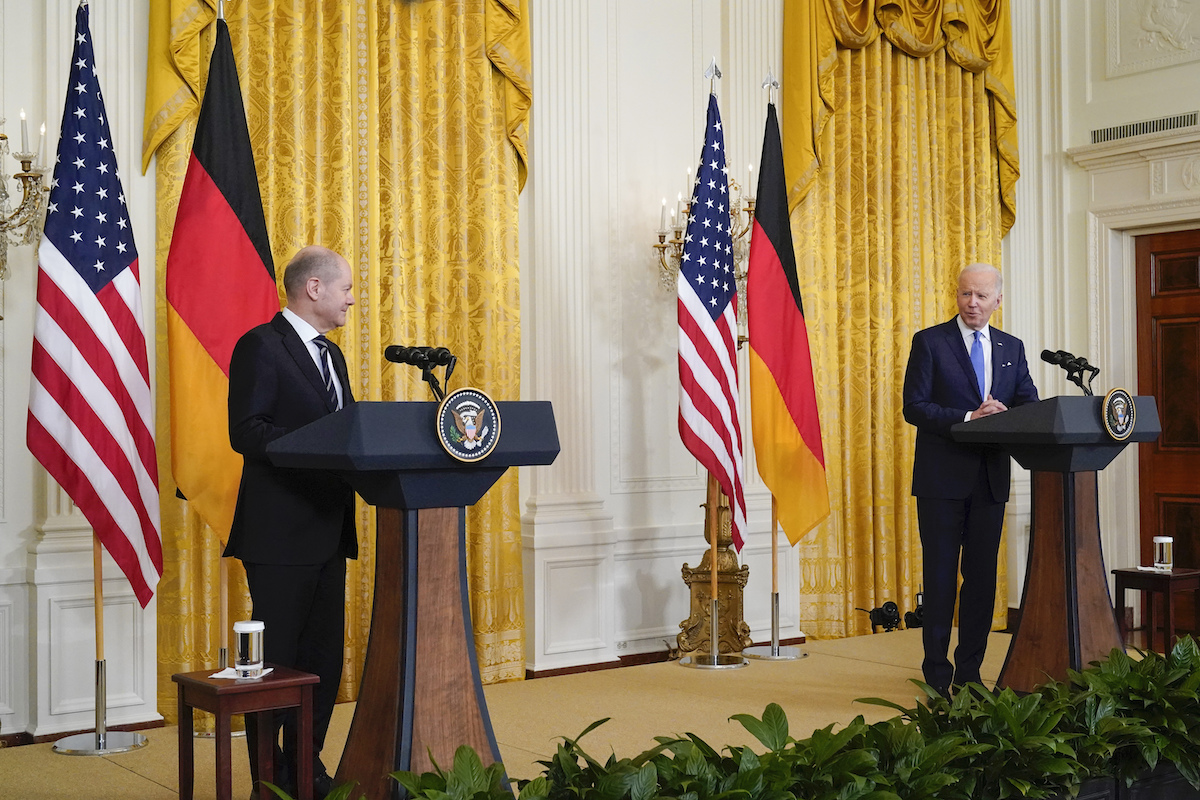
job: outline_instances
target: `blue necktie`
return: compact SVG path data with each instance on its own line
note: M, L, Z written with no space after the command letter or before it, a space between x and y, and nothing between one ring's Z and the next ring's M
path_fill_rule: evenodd
M322 376L324 383L326 392L331 405L335 409L339 408L338 398L336 389L334 385L332 373L330 366L330 358L328 354L328 350L330 343L323 335L319 335L312 340L317 346L319 350L320 356Z
M982 337L980 331L974 331L974 340L970 352L970 360L974 370L981 399L985 399L985 365L982 344Z

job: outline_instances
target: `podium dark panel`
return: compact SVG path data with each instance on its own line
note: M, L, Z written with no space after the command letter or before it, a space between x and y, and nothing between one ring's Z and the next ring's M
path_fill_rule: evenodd
M501 435L494 451L479 462L463 463L448 455L436 438L437 402L366 402L355 403L276 440L267 447L269 457L275 466L327 470L342 474L365 501L372 505L403 509L467 506L477 503L510 466L551 465L560 450L551 403L543 401L497 403L501 416Z
M1134 430L1125 441L1114 441L1107 432L1102 419L1102 397L1062 396L1014 408L1002 413L954 425L951 433L958 442L996 445L1004 449L1023 467L1032 471L1074 472L1103 470L1130 442L1154 441L1162 431L1154 398L1150 396L1134 397L1136 413Z
M377 512L375 581L371 629L355 715L337 773L338 782L355 781L368 800L397 800L401 787L387 775L395 770L427 771L433 764L452 765L455 750L463 744L473 747L486 765L500 760L483 693L472 630L466 568L465 507L476 503L509 467L552 464L560 449L550 402L498 402L503 429L493 453L475 463L463 463L448 455L437 440L435 422L438 404L430 402L358 402L278 439L267 448L272 463L282 468L327 470L342 475Z
M952 427L955 441L1002 448L1032 473L1032 522L1026 578L1021 601L1022 615L997 685L1028 693L1048 679L1065 680L1068 670L1079 670L1092 661L1104 659L1121 641L1108 587L1101 546L1098 507L1097 472L1110 464L1129 442L1153 441L1162 431L1154 397L1135 397L1136 423L1128 440L1114 441L1103 424L1102 397L1073 396L1053 398Z

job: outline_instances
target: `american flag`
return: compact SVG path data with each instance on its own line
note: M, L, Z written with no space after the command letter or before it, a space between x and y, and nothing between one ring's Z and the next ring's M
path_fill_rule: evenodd
M736 352L736 287L730 227L728 180L720 116L715 95L710 95L704 148L697 174L685 236L678 281L680 402L679 423L681 437L688 450L714 475L731 504L733 545L740 551L746 530L746 511L743 483L742 438L738 416L738 382Z
M74 52L39 261L27 439L30 450L84 514L99 539L123 571L143 607L149 602L163 570L153 416L137 257L96 72L86 3L77 9Z

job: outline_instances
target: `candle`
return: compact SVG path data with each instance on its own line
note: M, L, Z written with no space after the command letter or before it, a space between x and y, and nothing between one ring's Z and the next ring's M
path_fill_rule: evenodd
M660 217L660 230L665 231L666 229L666 200L665 196L662 200L661 212Z
M44 163L43 158L44 142L46 127L43 121L40 130L39 146L38 148L36 164L40 165Z
M682 199L682 192L677 193L677 203L678 219L681 220L684 218L684 207Z
M754 199L754 192L755 188L753 180L753 164L748 164L748 181L747 194L749 199Z
M671 209L671 228L677 227L677 213L675 209Z
M25 153L29 152L28 135L26 115L24 109L20 109L20 116L21 138L21 152Z

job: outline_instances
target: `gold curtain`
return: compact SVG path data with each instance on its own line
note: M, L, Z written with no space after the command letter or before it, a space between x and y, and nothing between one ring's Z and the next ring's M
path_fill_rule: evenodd
M868 633L870 620L860 611L890 599L910 611L922 579L920 543L910 485L915 432L902 418L901 388L913 333L953 317L956 273L975 260L1000 265L1000 241L1013 220L1013 185L1018 172L1010 90L997 97L1012 82L1007 3L997 0L874 2L870 0L805 0L785 4L783 110L787 174L792 177L792 224L822 418L832 516L797 546L801 567L801 617L816 638ZM995 625L1003 625L1007 607L1007 561L1002 544Z
M345 327L332 334L345 353L359 400L430 399L417 371L384 363L383 346L392 342L446 345L460 357L454 384L480 387L496 399L519 398L520 335L517 205L526 172L528 121L531 98L528 12L524 0L447 0L399 3L392 0L262 0L226 5L278 279L289 256L306 243L322 243L345 255L355 273L359 292ZM173 719L176 698L171 673L213 665L217 654L217 538L175 494L170 474L170 427L162 270L157 287L158 422L165 570L159 593L159 712ZM195 95L211 54L215 0L165 0L152 6L145 152L157 155L157 263L164 265L198 111ZM480 669L485 683L524 677L522 569L516 475L514 470L467 514L469 588ZM348 568L346 661L340 699L355 698L369 631L374 569L374 512L359 503L360 558ZM248 617L249 603L240 566L234 561L230 620Z
M1009 0L789 0L784 7L783 71L788 80L781 88L782 115L786 121L782 133L786 175L792 176L788 203L793 209L807 193L824 160L820 145L822 129L837 106L832 78L840 49L859 49L874 43L881 34L896 48L918 59L943 51L962 68L983 76L989 105L992 143L998 157L1002 233L1006 233L1015 220L1015 183L1019 174Z

